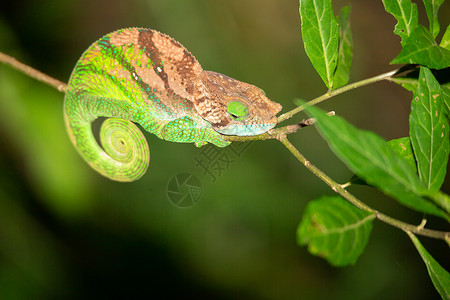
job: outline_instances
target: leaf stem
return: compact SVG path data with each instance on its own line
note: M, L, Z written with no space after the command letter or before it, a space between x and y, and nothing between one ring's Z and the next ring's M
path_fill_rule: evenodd
M381 74L377 76L366 79L353 83L344 86L335 90L332 90L300 106L295 108L288 112L283 114L278 117L278 123L286 120L290 118L296 114L302 111L308 106L312 106L317 104L330 98L350 90L380 81L388 79L400 72L404 70L404 68L400 68L389 72Z
M15 58L0 52L0 62L10 66L15 69L24 73L30 77L53 87L61 92L66 92L67 84L45 74L25 64L20 62Z
M301 163L310 171L331 187L331 189L337 193L354 205L362 210L372 213L381 221L390 225L398 228L406 232L411 232L419 235L426 236L431 238L440 239L448 241L450 238L450 232L437 231L406 223L386 215L368 206L362 202L340 185L311 163L300 153L296 147L292 145L285 135L282 135L277 138L297 159Z

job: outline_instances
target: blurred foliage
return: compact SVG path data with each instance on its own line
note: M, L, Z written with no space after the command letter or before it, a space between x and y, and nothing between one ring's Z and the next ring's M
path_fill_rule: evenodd
M129 184L112 182L95 173L79 157L66 136L62 112L63 94L0 64L0 299L105 297L112 296L152 296L225 299L304 299L397 298L420 299L435 293L417 253L403 233L376 222L366 251L352 268L336 269L296 245L295 232L307 200L333 192L296 162L282 146L274 141L253 143L241 156L230 164L214 182L197 167L194 159L202 151L191 145L168 143L146 133L151 153L150 169L140 181ZM282 104L285 111L293 107L293 98L309 99L327 90L309 62L301 45L300 25L297 0L280 1L234 0L224 1L192 0L77 1L35 0L17 0L2 4L0 12L0 50L66 82L77 59L89 45L104 34L123 27L142 26L156 29L177 39L197 57L204 69L216 71L261 87L271 99ZM357 126L375 131L389 140L407 135L410 94L394 84L380 83L338 97L320 106L326 109L333 109ZM355 54L351 81L375 75L390 69L388 62L399 53L398 38L393 35L394 20L384 10L381 1L353 1L352 21ZM351 174L334 156L313 128L306 128L291 139L309 159L338 181L345 182ZM185 209L177 208L168 201L165 188L172 177L181 172L192 172L202 181L203 193L198 205ZM421 216L400 208L394 202L368 188L356 187L351 190L374 207L410 222L419 222ZM427 250L448 269L440 242L424 240ZM450 20L449 1L441 8L443 20ZM348 1L335 1L337 9ZM443 189L449 191L448 179Z

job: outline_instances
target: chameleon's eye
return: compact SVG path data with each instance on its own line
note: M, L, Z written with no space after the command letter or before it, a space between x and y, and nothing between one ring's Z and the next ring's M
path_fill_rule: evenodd
M245 120L248 115L248 109L245 105L238 101L231 101L228 105L227 110L229 114L232 119L237 121L241 121Z

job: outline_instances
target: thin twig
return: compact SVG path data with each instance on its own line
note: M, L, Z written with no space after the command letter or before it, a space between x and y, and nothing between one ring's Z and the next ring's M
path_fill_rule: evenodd
M447 241L450 239L450 232L437 231L406 223L393 218L382 213L368 206L362 202L336 182L308 161L290 142L285 135L278 138L278 139L297 159L300 162L310 171L332 188L332 190L339 194L351 203L362 210L372 213L381 221L407 232L412 232L416 234L432 238L441 239Z
M309 126L313 124L315 120L311 117L310 119L304 120L296 124L288 125L283 127L272 129L264 133L259 135L249 136L242 136L222 135L222 138L227 141L234 142L243 142L260 140L277 139L281 135L286 135L297 132L300 129Z
M20 71L24 73L30 77L49 85L61 92L65 92L66 90L67 84L45 74L25 64L20 62L16 59L10 56L0 52L0 62L8 65L15 69Z
M278 139L279 136L286 135L297 132L300 129L312 125L316 122L314 118L310 118L305 120L303 120L296 124L288 125L283 127L272 129L265 133L259 135L253 136L232 136L222 135L222 139L233 142L237 141L241 142L250 141L261 140L274 139ZM336 115L334 111L331 111L327 113L330 116Z
M290 118L296 114L304 110L308 106L312 106L317 104L330 98L350 90L366 85L380 81L388 79L397 74L404 71L404 68L401 68L373 77L363 80L350 84L344 86L335 90L332 90L327 93L312 100L290 111L283 114L278 117L278 123L279 123Z

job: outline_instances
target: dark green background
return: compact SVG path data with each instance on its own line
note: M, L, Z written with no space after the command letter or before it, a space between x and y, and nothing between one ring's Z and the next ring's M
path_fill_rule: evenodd
M279 142L269 141L255 143L231 163L213 183L194 163L201 150L192 145L163 142L146 132L151 151L151 165L145 176L135 183L116 183L101 177L84 163L70 143L65 131L62 112L63 94L0 64L0 299L107 297L111 296L156 298L259 299L424 299L431 296L437 297L424 265L405 233L376 221L371 238L365 252L354 266L340 269L334 268L296 245L296 229L307 201L333 192L297 162ZM271 99L282 104L284 112L293 108L295 97L307 100L325 93L326 89L307 58L301 43L300 24L297 0L230 0L224 1L190 0L78 1L42 0L28 1L16 0L1 4L0 11L0 50L63 81L67 81L74 65L84 50L102 35L120 28L138 26L156 29L175 38L194 54L206 70L212 70L261 87ZM374 131L387 139L407 136L410 94L395 84L383 82L349 92L320 105L324 109L335 111L357 126ZM394 19L384 11L381 1L353 1L352 21L355 49L351 80L355 81L392 70L388 63L400 52L400 38L393 35ZM291 137L292 142L315 164L339 182L345 182L352 174L330 151L314 128L306 128ZM172 177L183 172L194 173L202 183L203 193L198 205L185 209L177 208L168 201L165 188ZM350 191L372 206L408 222L418 224L422 216L404 208L371 188L351 186ZM448 247L442 242L422 238L422 242L440 263L449 270ZM447 2L441 9L441 28L448 25L450 10ZM448 230L448 224L430 218L429 226ZM419 1L422 24L427 25L426 16ZM349 1L334 1L335 10ZM447 180L444 191L450 192Z

